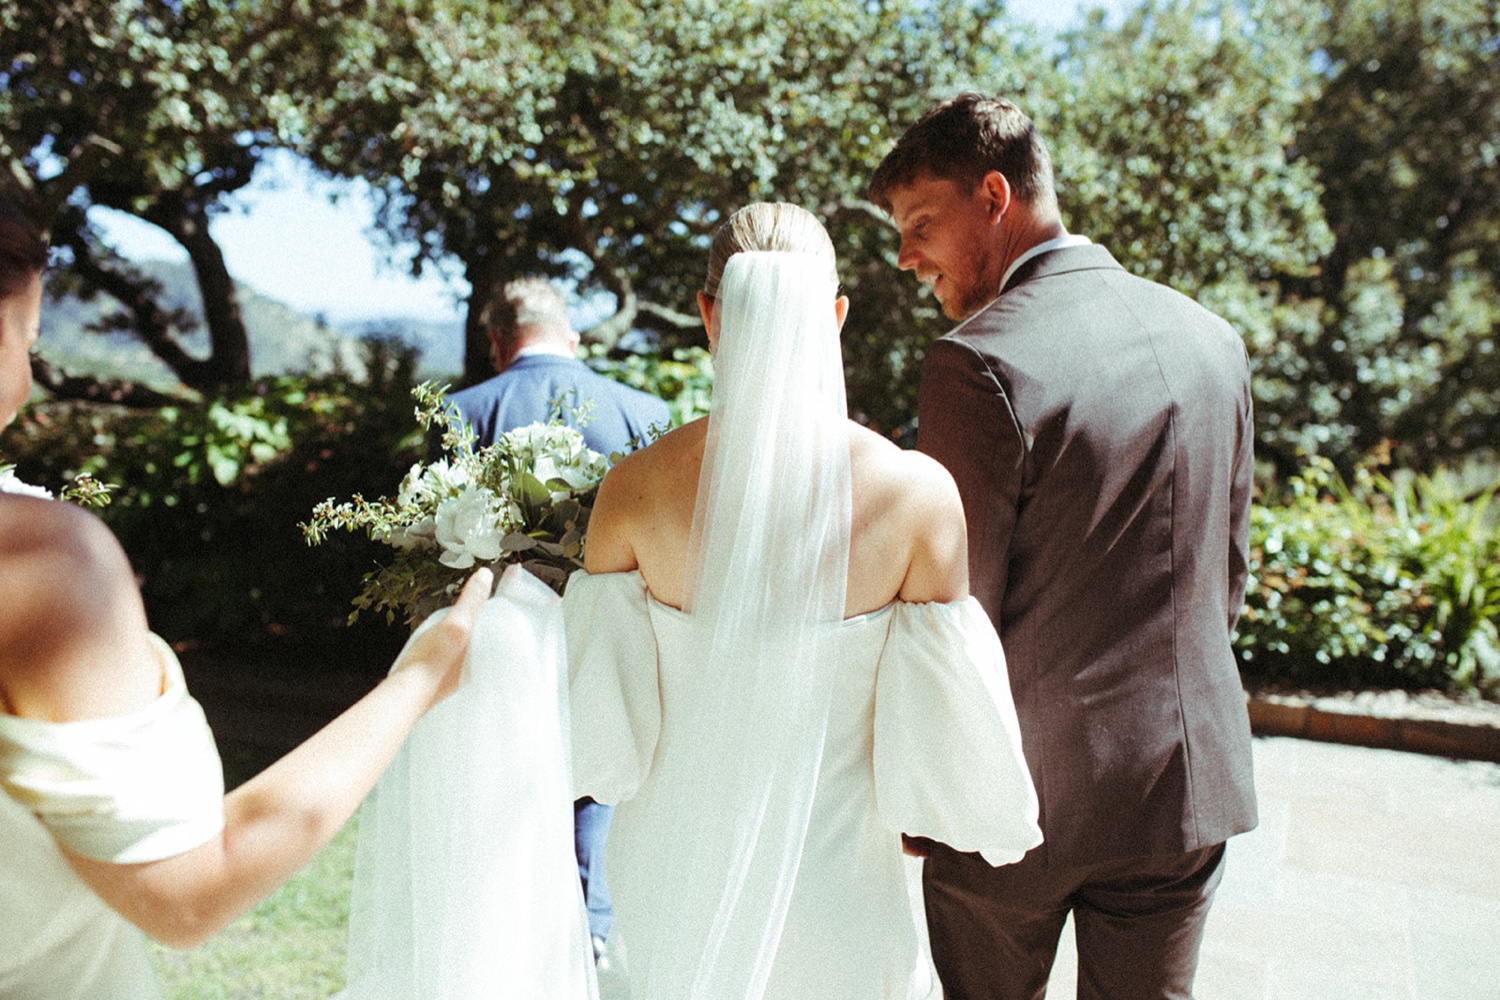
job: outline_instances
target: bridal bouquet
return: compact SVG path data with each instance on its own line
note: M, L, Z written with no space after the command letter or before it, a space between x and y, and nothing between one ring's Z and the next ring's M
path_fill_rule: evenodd
M530 425L509 432L492 445L476 449L473 430L450 419L444 400L445 388L426 383L414 389L417 419L425 429L441 423L446 457L412 466L395 496L368 500L358 495L341 504L330 498L316 506L309 521L300 526L310 545L322 542L332 530L360 531L392 548L390 561L366 575L350 621L366 610L384 611L389 622L400 612L411 625L451 602L475 566L518 563L560 592L570 572L581 567L583 538L594 495L607 467L607 458L589 449L577 431L559 423Z

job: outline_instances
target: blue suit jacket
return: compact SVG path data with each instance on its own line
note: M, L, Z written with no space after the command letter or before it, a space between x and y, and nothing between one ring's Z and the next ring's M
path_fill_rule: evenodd
M653 426L663 433L671 425L667 405L657 398L599 375L580 360L555 355L537 354L520 357L503 372L482 383L453 394L448 398L477 433L479 446L491 444L505 431L536 422L546 422L554 411L554 402L561 402L564 422L579 429L589 447L607 456L650 441ZM588 410L580 421L578 410Z
M670 426L670 413L664 401L601 376L579 360L558 355L540 354L518 357L509 368L489 380L451 395L449 400L476 432L478 445L490 445L507 430L550 419L558 402L564 422L579 429L590 449L608 456L650 442L652 428L663 434ZM575 802L575 847L592 936L602 941L608 934L613 915L602 860L612 808L586 799ZM440 435L434 434L429 446L434 455L441 451ZM587 410L582 419L577 418L580 410Z

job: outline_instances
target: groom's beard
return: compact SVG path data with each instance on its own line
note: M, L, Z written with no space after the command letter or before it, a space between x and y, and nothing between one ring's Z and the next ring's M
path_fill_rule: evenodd
M944 274L948 284L948 296L940 303L944 316L955 322L961 322L969 318L989 304L999 295L999 282L1004 270L995 266L994 252L986 250L980 253L970 274L961 282L951 273Z
M955 322L963 322L992 302L998 295L998 289L981 282L976 282L969 287L960 290L955 288L955 294L950 296L946 302L941 303L944 316Z

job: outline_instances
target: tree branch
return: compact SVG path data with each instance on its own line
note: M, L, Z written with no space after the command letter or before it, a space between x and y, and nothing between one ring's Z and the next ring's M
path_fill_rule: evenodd
M60 173L44 181L34 178L19 158L12 158L8 164L11 182L8 186L44 239L50 239L52 230L63 206L73 191L90 183L111 157L124 152L119 145L94 133L78 143L64 160L65 166Z
M188 396L163 392L133 381L121 379L103 379L92 376L73 376L34 353L30 358L32 376L35 383L57 400L80 400L97 403L107 403L141 409L153 409L171 405L194 404L194 400Z
M862 198L848 196L832 201L826 202L819 206L819 213L826 220L838 215L855 213L868 216L881 225L894 229L896 224L887 213L872 202Z
M188 354L173 336L180 318L161 307L155 297L155 282L108 268L97 258L88 239L81 228L69 234L63 242L74 252L74 270L87 286L109 294L128 312L130 327L154 353L188 386L201 385L206 375L206 363Z

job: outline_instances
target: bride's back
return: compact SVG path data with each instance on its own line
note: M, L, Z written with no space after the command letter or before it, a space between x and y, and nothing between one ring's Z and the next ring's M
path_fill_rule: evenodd
M697 300L716 362L725 362L720 377L736 372L728 425L740 429L730 437L748 462L760 444L750 444L745 429L764 428L757 420L777 419L776 431L825 425L819 422L843 410L842 369L835 339L846 315L849 300L838 295L835 252L827 232L812 214L794 205L761 203L737 210L716 233L710 247L707 278ZM911 602L949 601L967 597L966 533L962 506L950 475L931 458L901 449L870 431L847 421L852 508L846 616L872 611L898 598ZM603 481L589 527L585 567L593 573L639 570L655 598L680 609L688 599L686 577L689 546L710 417L682 427L622 461ZM736 281L721 288L732 259L739 254L786 254L781 266L795 267L804 281L764 271L767 284L751 292L755 264L741 265ZM726 307L733 339L719 352L720 329ZM774 492L757 502L776 503ZM744 409L747 400L766 409ZM816 447L801 459L813 462Z
M875 610L898 598L913 602L957 600L967 595L966 535L961 503L951 477L939 464L918 452L904 451L878 435L850 421L849 430L852 513L846 617ZM686 600L685 571L708 422L706 417L676 430L619 463L604 480L590 525L586 561L590 573L639 570L655 599L680 609Z

